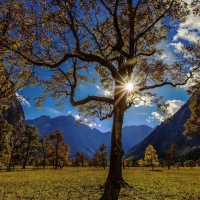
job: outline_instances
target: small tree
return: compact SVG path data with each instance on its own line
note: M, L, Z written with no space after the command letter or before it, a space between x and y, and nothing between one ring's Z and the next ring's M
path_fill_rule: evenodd
M184 164L186 167L190 167L191 169L196 166L194 161L192 160L188 160L184 162Z
M94 166L100 166L101 164L101 158L99 150L97 150L93 156L91 160L91 164Z
M176 162L174 166L175 168L176 166L178 170L181 165L181 162Z
M145 161L143 159L139 159L141 160L138 160L138 164L140 167L144 167L145 165Z
M8 120L0 119L0 156L2 157L4 153L4 151L8 151L9 147L9 138L12 134L13 128L13 126L6 121Z
M58 169L59 161L62 161L67 159L70 151L70 147L64 141L64 137L61 131L60 130L56 130L52 132L48 137L51 144L51 156L53 159L54 164L54 168L55 170Z
M125 166L129 168L132 164L132 158L129 158L125 159Z
M108 156L108 152L106 152L107 147L104 145L104 143L100 145L99 149L101 162L101 165L105 170L107 158Z
M23 164L22 168L24 169L26 168L27 162L30 156L37 151L39 143L39 139L40 135L38 132L38 129L34 126L27 125L26 129L23 136L23 140L21 146L21 151L23 160Z
M200 157L197 161L196 159L196 166L197 164L200 168Z
M81 154L78 150L75 155L75 166L79 166L80 164L80 158Z
M172 144L170 149L169 150L165 150L166 166L167 164L168 169L170 169L170 165L171 166L173 162L176 157L177 151L178 153L179 148L177 144Z
M43 169L44 169L46 165L46 161L50 155L52 148L50 140L48 136L46 136L40 140L40 144L39 149L40 154L43 156Z
M80 162L82 167L84 167L84 164L85 166L88 161L88 158L86 157L85 152L81 152L80 155Z
M146 166L151 166L152 168L153 171L155 165L158 164L158 157L156 153L156 151L152 145L148 145L148 147L146 148L144 161Z

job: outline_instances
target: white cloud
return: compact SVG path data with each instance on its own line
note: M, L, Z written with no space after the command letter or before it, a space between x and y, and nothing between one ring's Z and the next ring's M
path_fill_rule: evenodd
M136 114L140 115L149 115L147 113L141 112Z
M185 88L187 88L195 85L199 82L200 72L200 68L196 66L193 67L191 67L190 70L191 71L193 72L193 77L191 77L187 83L188 84L186 84L180 87ZM189 77L189 72L188 75Z
M111 91L106 90L102 92L104 93L103 94L106 96L110 96L111 95Z
M62 114L61 112L52 108L47 107L43 107L43 109L47 111L49 115L50 114L51 115L58 116Z
M29 102L21 95L20 95L17 93L16 92L17 99L22 103L20 104L25 105L29 107L31 106Z
M183 28L179 27L178 31L177 29L177 33L173 38L173 40L176 41L179 39L181 39L191 42L195 43L200 39L199 34L198 32L193 32L195 31L190 30L187 28Z
M95 87L102 92L100 93L103 94L105 96L112 96L113 92L108 90L103 90L98 86Z
M98 125L96 123L92 122L87 125L90 127L92 127Z
M187 16L185 22L179 24L178 28L177 33L174 37L174 41L179 40L177 39L182 39L191 42L198 42L196 41L200 39L200 15L194 16L192 11L193 9L194 8L190 8L190 15ZM185 0L186 3L191 4L192 0Z
M147 120L147 122L151 123L153 121L157 120L161 122L163 122L166 118L166 116L171 116L173 116L180 108L185 102L184 102L180 100L169 100L165 102L169 104L169 105L167 109L167 114L164 116L157 112L152 112L150 117Z
M178 52L176 53L181 52L183 51L183 49L184 45L180 42L176 43L171 43L167 46L173 46L175 48L175 52Z
M169 100L166 102L170 105L169 106L167 110L168 114L173 115L176 113L185 102L184 102L180 100Z
M151 123L153 121L157 120L162 122L162 120L163 122L165 118L160 114L156 112L152 112L151 115L147 120L147 122Z
M80 116L79 115L75 115L75 119L78 120L80 119Z
M167 55L165 53L161 55L160 58L163 59L167 57Z
M134 102L134 106L136 107L145 106L153 106L151 100L151 98L149 97L142 96L144 97L140 97L140 99L136 99Z
M174 62L176 59L175 55L173 53L169 47L169 45L167 45L166 41L161 42L159 45L156 46L157 49L163 49L164 51L162 56L160 56L160 59L162 59L164 63L169 64L169 65L174 63Z
M99 86L96 86L97 89L101 90Z

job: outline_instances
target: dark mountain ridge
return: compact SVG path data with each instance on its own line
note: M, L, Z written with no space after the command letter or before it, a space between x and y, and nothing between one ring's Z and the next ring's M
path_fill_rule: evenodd
M58 129L62 131L63 135L64 135L65 141L71 148L70 154L71 153L70 157L75 157L76 151L84 151L89 158L91 158L96 150L99 148L100 144L104 143L108 148L108 153L110 148L110 137L111 133L109 132L103 133L95 128L92 128L84 124L80 124L78 125L74 117L70 115L68 116L60 116L53 118L43 115L38 118L29 120L31 119L26 120L28 125L33 125L37 127L42 137L49 134ZM122 135L122 145L125 152L133 146L141 141L150 134L153 129L151 127L144 125L139 126L127 126L123 128Z
M166 149L170 149L171 145L175 143L179 146L179 155L183 155L189 151L195 146L199 146L200 145L200 141L198 137L194 136L191 140L187 140L186 136L183 135L184 127L183 125L185 124L191 113L190 109L189 108L189 99L188 102L181 107L174 115L172 119L171 120L170 118L168 123L162 123L146 138L141 142L135 146L130 149L126 154L126 158L127 157L133 156L139 159L144 158L144 155L146 148L149 144L153 145L159 157L163 157L164 156L164 152Z

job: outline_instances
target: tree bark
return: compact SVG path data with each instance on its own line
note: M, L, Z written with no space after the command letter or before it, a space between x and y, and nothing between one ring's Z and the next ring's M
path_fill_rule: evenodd
M22 169L26 169L26 164L28 159L29 153L30 144L30 140L29 138L29 143L28 144L26 153L23 164Z
M11 171L11 163L12 165L14 151L16 149L13 148L11 152L9 163L8 167L8 171Z
M22 169L26 169L26 165L28 157L28 153L27 153L24 160L23 164Z
M110 161L109 173L105 185L105 187L104 192L100 200L117 200L118 198L121 187L124 185L124 181L122 175L122 157L124 153L122 149L122 139L121 135L122 131L123 120L125 109L126 103L126 99L124 96L119 102L117 105L114 105L114 113L112 130L111 139Z
M59 138L57 138L56 145L56 157L55 170L59 169L58 168L58 148Z
M45 169L46 163L46 155L44 155L43 160L43 169Z

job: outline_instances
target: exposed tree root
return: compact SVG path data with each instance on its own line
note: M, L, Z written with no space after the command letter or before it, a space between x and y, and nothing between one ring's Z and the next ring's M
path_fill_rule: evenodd
M133 189L134 187L127 183L127 182L123 180L124 181L121 181L119 182L120 188L129 188ZM106 182L104 185L100 185L99 189L105 189L106 185Z
M133 186L132 186L123 180L118 182L117 184L113 184L109 181L107 179L107 182L103 185L100 186L100 189L104 189L104 192L101 198L99 199L102 200L117 200L120 192L121 188L129 188L133 189Z

